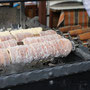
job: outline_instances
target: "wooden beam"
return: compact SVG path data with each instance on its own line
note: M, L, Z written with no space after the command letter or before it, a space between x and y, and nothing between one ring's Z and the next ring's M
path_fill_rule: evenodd
M50 8L50 12L49 23L49 27L52 28L53 28L53 12Z
M39 1L39 22L44 25L46 25L46 1Z

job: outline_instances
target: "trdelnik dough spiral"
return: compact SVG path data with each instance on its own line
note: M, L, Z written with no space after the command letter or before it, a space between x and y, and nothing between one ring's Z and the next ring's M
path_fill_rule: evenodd
M4 31L6 32L0 32L0 42L12 39L14 39L14 38L10 33L9 31Z
M42 30L42 28L38 27L36 28L27 29L23 29L12 31L10 32L13 37L19 42L21 42L24 38L31 37L36 36L34 35L39 35Z
M54 35L49 35L37 37L27 38L26 37L23 41L22 39L23 44L28 44L29 45L33 43L38 43L42 42L49 41L57 39L60 39L61 37L61 36L57 34L52 34Z
M61 57L65 57L70 53L72 49L72 45L70 41L68 39L62 38L60 39L49 41L39 43L35 43L28 45L24 45L12 47L8 48L8 51L10 55L11 61L13 63L21 63L19 62L28 63L26 62L30 63L34 60L47 59L49 57L56 57L60 56Z
M17 46L17 41L15 39L11 39L6 41L0 42L0 48L5 48Z

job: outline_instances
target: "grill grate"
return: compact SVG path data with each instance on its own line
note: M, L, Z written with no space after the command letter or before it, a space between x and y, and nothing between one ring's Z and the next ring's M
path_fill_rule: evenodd
M78 35L74 36L71 36L69 33L69 31L65 32L66 33L59 31L61 30L55 30L64 37L69 39L74 42L74 45L75 47L79 47L81 45L88 48L89 52L90 50L90 39L81 40L76 36ZM90 32L90 27L88 32L89 34ZM77 30L78 30L78 29L77 28ZM82 30L83 30L83 29L82 28Z

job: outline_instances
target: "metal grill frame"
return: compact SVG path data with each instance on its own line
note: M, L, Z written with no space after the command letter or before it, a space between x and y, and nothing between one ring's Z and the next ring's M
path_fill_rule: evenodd
M90 61L84 61L82 62L75 63L71 64L67 64L59 66L48 68L39 70L35 70L30 72L26 72L18 74L14 74L7 76L1 76L0 79L0 88L3 88L13 86L24 84L26 84L31 82L42 81L40 80L50 79L54 78L68 75L75 74L86 71L89 71L90 69Z

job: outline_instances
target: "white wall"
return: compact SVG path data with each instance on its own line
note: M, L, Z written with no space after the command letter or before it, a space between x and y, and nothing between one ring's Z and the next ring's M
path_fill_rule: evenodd
M61 2L72 1L82 2L82 0L61 0L57 1L50 1L50 6L54 5Z

